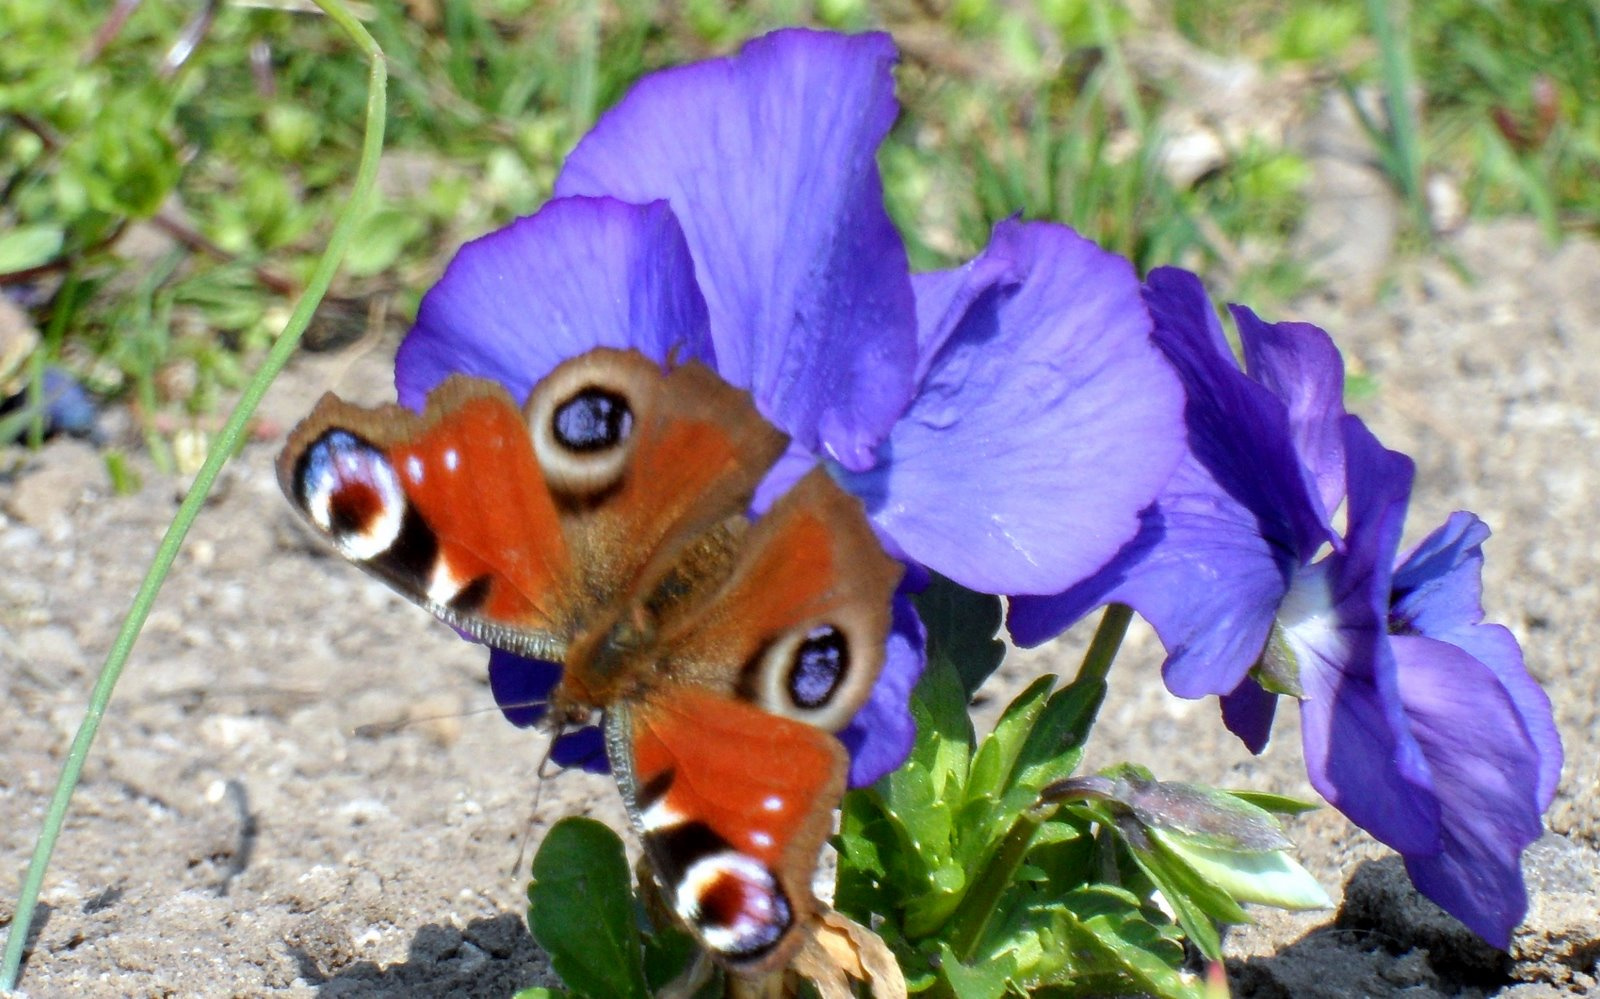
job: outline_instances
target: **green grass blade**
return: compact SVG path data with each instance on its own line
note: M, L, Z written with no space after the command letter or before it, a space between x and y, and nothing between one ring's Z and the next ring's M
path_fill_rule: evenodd
M80 774L120 674L187 533L210 492L220 470L237 449L249 420L266 392L289 359L328 288L374 186L386 119L386 65L381 49L340 0L316 0L327 16L346 32L370 61L365 128L361 154L349 201L337 221L325 249L283 331L250 382L213 445L161 543L100 672L83 719L67 755L20 891L0 968L0 992L15 988L41 884Z
M1412 60L1409 25L1410 10L1408 3L1392 3L1388 0L1366 0L1373 33L1379 49L1390 157L1396 181L1420 235L1426 238L1431 229L1424 188L1424 172L1419 123L1410 96L1416 88L1417 80Z

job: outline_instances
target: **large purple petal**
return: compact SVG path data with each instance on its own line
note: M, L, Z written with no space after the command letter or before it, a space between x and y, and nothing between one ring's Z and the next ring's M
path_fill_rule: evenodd
M905 249L883 205L875 151L896 116L891 69L897 54L888 35L847 36L788 29L754 40L735 56L667 70L644 78L575 148L556 184L557 195L610 195L634 202L668 199L686 234L709 309L720 374L752 392L764 415L808 446L856 470L872 466L877 446L910 398L915 354L914 308Z
M574 198L550 201L540 211L461 247L438 283L423 297L416 322L396 358L396 383L401 404L420 410L428 392L453 372L494 378L521 400L558 363L599 346L637 349L658 360L712 360L705 304L694 281L694 269L682 232L665 202L637 206L608 199Z
M1145 511L1142 532L1093 578L1052 598L1014 598L1009 624L1019 644L1043 642L1100 602L1127 602L1157 629L1169 656L1164 668L1168 688L1187 698L1235 691L1261 652L1292 571L1332 537L1310 492L1289 432L1289 412L1283 401L1239 371L1199 278L1180 269L1164 268L1151 272L1143 295L1155 322L1155 339L1179 374L1187 394L1185 413L1188 450L1152 510Z
M1393 576L1389 629L1397 634L1418 634L1458 646L1494 673L1513 703L1540 756L1537 789L1541 812L1554 798L1564 755L1548 696L1526 669L1519 645L1508 630L1498 625L1482 623L1481 589L1482 545L1489 535L1489 528L1470 512L1456 512L1401 561Z
M1439 815L1427 760L1409 731L1386 627L1391 568L1401 533L1413 475L1413 464L1404 455L1384 449L1356 417L1344 417L1349 503L1345 550L1298 574L1279 615L1284 637L1296 660L1301 691L1303 750L1311 783L1329 802L1379 839L1402 853L1425 854L1439 849Z
M848 783L850 787L865 787L901 765L908 755L915 737L915 726L909 707L910 693L924 670L926 635L925 629L908 596L896 595L893 605L893 619L884 668L867 702L838 736L851 755Z
M1399 667L1400 691L1413 732L1429 761L1441 814L1442 850L1404 858L1416 887L1490 943L1505 950L1512 931L1526 913L1527 899L1520 868L1520 854L1541 832L1541 805L1536 792L1541 754L1522 726L1520 712L1493 671L1453 645L1421 637L1396 636L1391 642Z
M1293 554L1265 539L1257 516L1223 491L1192 455L1186 455L1155 507L1146 513L1146 524L1135 542L1125 547L1108 567L1083 584L1053 597L1013 597L1008 621L1014 640L1025 646L1048 640L1098 603L1119 602L1130 605L1155 628L1169 656L1163 667L1166 684L1175 695L1192 698L1234 691L1260 656L1294 565Z
M1438 850L1440 837L1438 806L1421 752L1409 730L1397 693L1386 690L1396 682L1380 683L1374 675L1380 670L1392 677L1394 666L1386 636L1368 633L1351 642L1336 644L1306 643L1297 648L1301 667L1301 710L1303 751L1310 782L1327 801L1372 835L1401 853L1422 854Z
M927 371L916 398L883 447L883 463L870 472L844 476L845 486L863 497L874 520L911 557L973 590L1014 594L1059 592L1099 569L1138 531L1139 515L1168 478L1182 450L1181 389L1149 339L1149 326L1130 264L1059 225L1007 222L997 225L990 246L966 274L978 285L972 292L951 292L946 275L927 280L942 301L961 308L959 319L937 318L946 335L922 337L932 357L918 366Z
M1262 536L1293 554L1299 564L1307 564L1324 543L1339 545L1308 482L1291 430L1290 411L1283 399L1239 371L1202 284L1194 275L1176 268L1158 268L1148 275L1144 295L1154 322L1154 338L1180 375L1188 400L1185 415L1190 450L1226 493L1260 519Z
M1267 388L1287 405L1292 439L1302 465L1314 485L1326 523L1343 500L1345 492L1344 448L1340 420L1345 413L1343 403L1344 375L1342 358L1330 337L1317 326L1300 322L1265 323L1246 307L1230 307L1239 332L1249 375Z

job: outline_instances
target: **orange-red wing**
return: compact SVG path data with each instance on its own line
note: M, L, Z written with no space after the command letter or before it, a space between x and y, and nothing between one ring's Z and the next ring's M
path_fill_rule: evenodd
M651 692L642 703L616 705L607 715L613 765L650 860L671 906L702 943L729 965L743 971L766 971L785 962L816 905L811 885L821 847L831 831L832 814L843 793L846 755L834 737L806 724L775 716L750 704L693 687L669 687Z
M846 725L866 699L882 667L891 616L891 601L903 568L882 550L860 504L818 467L804 477L751 528L728 581L699 610L676 623L661 639L662 657L667 666L710 686L733 688L766 709L834 732Z
M527 404L528 422L537 427L548 422L555 407L585 387L600 386L631 411L632 428L623 469L600 477L600 491L581 475L563 475L567 459L554 453L543 463L547 481L563 502L564 528L574 551L580 554L586 584L603 602L646 599L650 586L673 568L680 554L710 529L730 517L742 516L757 485L785 448L788 438L760 416L747 393L731 386L704 366L694 362L664 372L659 364L636 352L598 349L564 363L536 387Z
M557 657L570 634L572 566L554 502L542 479L521 411L501 386L483 379L453 376L431 394L421 416L394 405L365 410L327 395L293 433L278 462L279 483L312 525L342 552L448 622L493 645L530 655Z

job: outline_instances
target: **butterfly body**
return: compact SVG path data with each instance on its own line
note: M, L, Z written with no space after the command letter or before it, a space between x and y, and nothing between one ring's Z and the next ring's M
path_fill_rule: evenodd
M860 505L819 468L812 470L753 522L746 513L755 490L788 441L759 415L748 397L698 363L664 369L638 353L600 349L561 364L538 384L522 408L496 383L457 375L433 390L421 415L395 406L363 410L328 395L291 436L277 466L282 487L313 527L347 557L460 630L493 647L562 664L562 678L549 697L549 716L558 727L604 715L608 755L644 848L671 907L707 948L735 971L760 971L782 964L815 904L809 883L843 788L847 756L834 736L865 702L882 664L899 565L882 552Z

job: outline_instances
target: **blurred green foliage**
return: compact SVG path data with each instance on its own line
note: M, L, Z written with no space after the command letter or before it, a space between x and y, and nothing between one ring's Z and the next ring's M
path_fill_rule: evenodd
M1398 175L1414 168L1454 178L1471 213L1534 212L1555 232L1600 226L1600 0L1445 0L1399 8L1412 57L1389 79L1366 0L1171 0L1153 5L1065 0L812 0L648 2L644 0L386 0L357 9L391 64L393 91L380 203L370 212L312 342L335 344L361 335L377 316L408 317L454 246L543 202L562 158L600 112L651 68L731 50L749 36L787 23L893 31L903 48L899 90L906 110L881 154L888 199L919 269L953 265L981 248L994 222L1014 214L1065 221L1145 268L1171 262L1212 273L1226 293L1275 300L1300 288L1300 270L1283 250L1303 211L1310 169L1299 154L1266 136L1237 141L1196 177L1173 173L1171 113L1194 103L1183 81L1157 76L1146 57L1154 41L1179 37L1207 59L1244 61L1291 81L1304 102L1339 86L1399 89L1417 115L1382 133ZM366 68L323 17L278 4L0 0L0 279L46 333L39 349L102 393L135 399L153 445L172 431L159 412L196 422L234 385L281 324L286 297L302 282L340 204L359 137Z

